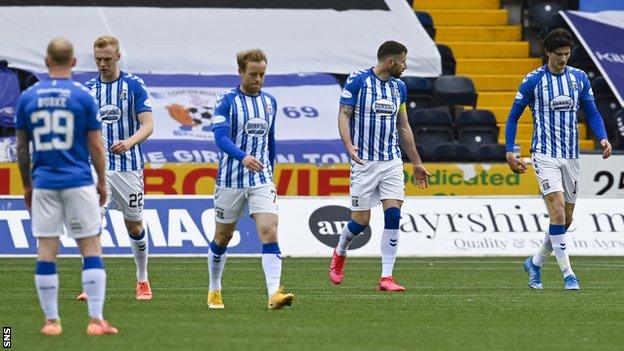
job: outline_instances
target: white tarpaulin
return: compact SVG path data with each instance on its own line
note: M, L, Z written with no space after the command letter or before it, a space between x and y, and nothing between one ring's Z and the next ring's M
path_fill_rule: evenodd
M93 40L99 35L112 34L120 39L122 46L122 67L130 72L226 74L236 73L235 54L240 50L259 47L267 53L271 73L323 72L343 74L373 66L376 61L376 51L381 43L390 39L404 43L409 50L407 75L433 77L441 74L440 57L435 45L420 24L405 0L380 0L385 9L358 8L342 10L320 8L263 9L204 7L186 8L90 6L90 2L83 6L52 6L0 6L0 58L5 59L13 66L40 72L46 71L43 60L45 48L51 38L61 36L73 41L78 61L76 71L95 71L92 55Z

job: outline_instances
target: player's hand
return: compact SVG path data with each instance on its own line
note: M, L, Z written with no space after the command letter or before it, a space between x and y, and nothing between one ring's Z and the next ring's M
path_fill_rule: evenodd
M414 180L415 184L421 189L424 189L428 187L428 176L432 175L427 171L422 163L418 163L420 164L413 164Z
M527 169L526 164L520 159L515 157L512 152L507 152L506 155L506 159L508 164L510 168L514 173L521 174L525 173Z
M24 188L24 199L26 206L28 210L31 210L32 200L32 187L27 187L29 188Z
M243 158L242 162L245 167L254 172L259 172L263 170L264 166L258 159L251 155L247 155Z
M98 180L98 182L96 185L96 189L99 196L99 204L100 206L104 206L106 202L107 195L106 188L106 184L103 182L99 182Z
M603 159L606 159L610 157L612 153L612 147L610 143L607 139L604 139L600 141L601 146L603 150Z
M355 162L360 165L362 165L365 163L359 158L358 154L359 148L352 144L350 144L345 146L349 155L351 159Z
M120 154L124 153L129 150L132 146L128 141L124 140L120 140L111 146L110 151L114 153L115 154Z

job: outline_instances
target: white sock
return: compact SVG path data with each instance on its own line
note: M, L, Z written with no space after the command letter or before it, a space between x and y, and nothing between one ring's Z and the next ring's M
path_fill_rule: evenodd
M348 246L349 246L351 242L357 235L354 234L349 230L348 225L345 225L341 232L340 239L338 245L336 249L337 254L341 256L345 256L347 253Z
M100 268L91 268L82 270L82 282L83 288L89 298L87 300L89 316L96 319L103 319L103 310L106 287L106 273L104 269Z
M227 256L227 252L224 250L222 254L220 255L214 253L211 245L208 252L209 283L209 291L221 291L221 279L225 264Z
M550 256L553 251L553 247L548 232L546 232L545 237L537 252L535 254L532 259L533 264L539 267L542 267L546 259Z
M41 307L47 320L59 320L60 318L58 312L58 295L59 285L58 274L35 274L35 283Z
M281 254L271 253L262 253L262 264L265 276L266 284L269 297L270 297L278 291L280 283L282 264Z
M381 241L382 266L382 270L381 277L387 277L392 276L393 269L398 249L399 233L399 229L384 229L382 234Z
M574 274L571 268L569 257L567 252L566 241L566 234L562 234L560 235L550 235L550 238L555 256L558 263L562 272L564 277Z
M148 280L148 274L147 269L148 261L149 245L147 236L144 229L141 234L142 238L136 241L131 235L129 237L137 271L136 272L137 282L144 282Z

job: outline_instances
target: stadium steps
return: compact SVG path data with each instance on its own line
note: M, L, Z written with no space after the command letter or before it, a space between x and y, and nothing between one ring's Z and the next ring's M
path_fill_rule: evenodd
M471 0L467 1L451 0L414 0L414 8L417 9L426 10L424 11L443 9L457 10L464 9L500 9L500 0Z
M516 91L519 85L522 81L525 75L523 74L466 74L472 79L477 91Z
M436 29L436 40L443 42L448 41L453 42L470 40L471 41L485 42L508 41L519 41L522 35L520 26L442 26L438 27L434 22Z
M479 109L484 109L492 111L495 114L497 123L506 123L510 108L510 106L478 106ZM532 115L530 110L527 106L524 111L519 120L519 123L525 123L529 124L532 123Z
M487 108L484 106L491 106L504 107L508 109L510 108L516 94L516 90L512 91L479 91L477 106L479 108Z
M469 58L489 58L493 59L498 58L528 58L529 52L529 42L486 42L464 41L457 42L453 41L444 41L438 40L439 43L447 45L451 48L456 59Z
M523 76L540 65L542 61L538 58L508 58L504 59L480 58L460 58L455 60L457 61L457 75L484 74L518 74Z
M502 26L507 24L508 20L508 13L506 9L498 9L484 10L480 9L476 10L431 10L427 12L432 16L435 26Z
M532 138L533 130L533 125L528 123L519 123L518 125L517 134L516 138L522 140L526 139L530 140ZM579 124L578 128L579 134L579 138L584 139L587 137L587 129L585 124ZM504 133L505 127L505 123L498 123L499 130L499 134ZM504 142L504 136L503 139Z

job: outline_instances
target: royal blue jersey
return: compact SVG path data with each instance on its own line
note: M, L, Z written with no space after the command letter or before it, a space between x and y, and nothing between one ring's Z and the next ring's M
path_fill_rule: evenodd
M137 144L124 153L120 154L115 154L110 151L111 147L118 141L127 139L139 130L140 126L138 114L152 111L151 103L144 83L141 78L126 72L120 72L119 78L112 82L102 82L99 76L90 80L85 84L95 98L99 105L100 113L102 117L102 137L106 147L106 164L108 170L121 171L134 171L143 169L144 163L141 144Z
M539 153L553 157L568 158L579 158L579 138L577 126L577 111L582 104L593 103L594 99L589 80L585 72L569 66L560 74L552 74L546 65L528 74L524 79L519 88L514 101L523 107L528 105L532 111L533 123L532 152Z
M404 109L407 98L407 90L403 81L392 77L388 80L382 80L375 75L372 68L352 73L348 78L341 94L340 104L354 107L353 115L349 123L351 141L358 149L358 157L364 160L391 160L395 158L401 158L397 128L397 118L399 110Z
M22 94L17 104L15 127L21 130L26 130L33 144L32 167L33 188L54 189L65 189L93 184L89 160L88 141L88 131L93 130L99 130L101 126L97 106L88 89L79 83L68 79L49 79L35 84Z
M276 99L271 95L262 91L254 96L246 95L237 87L222 95L216 103L212 127L214 128L225 126L230 130L230 138L236 146L246 154L253 156L266 166L261 172L251 172L238 160L224 152L220 154L216 186L241 188L250 187L273 183L273 172L269 157L269 134L273 131L277 108Z

